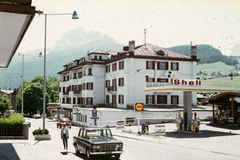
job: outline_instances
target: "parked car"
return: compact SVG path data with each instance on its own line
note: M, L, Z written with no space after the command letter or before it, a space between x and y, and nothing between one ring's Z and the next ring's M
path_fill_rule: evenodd
M110 129L105 127L101 128L93 127L84 127L79 129L79 131L78 135L73 137L73 146L74 144L76 155L80 152L86 154L88 160L92 158L92 156L101 155L114 155L116 159L119 159L121 154L123 153L123 143L119 140L113 138L112 133Z
M38 118L41 118L41 115L39 114L35 114L31 117L36 119Z
M66 126L68 126L70 130L72 125L71 123L69 119L70 118L61 118L59 122L57 122L57 128L60 128L58 127L62 128L62 127L65 122Z

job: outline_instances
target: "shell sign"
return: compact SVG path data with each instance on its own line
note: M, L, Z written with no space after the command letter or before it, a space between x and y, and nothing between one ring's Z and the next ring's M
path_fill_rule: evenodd
M144 103L135 103L135 111L142 112L140 111L144 111Z

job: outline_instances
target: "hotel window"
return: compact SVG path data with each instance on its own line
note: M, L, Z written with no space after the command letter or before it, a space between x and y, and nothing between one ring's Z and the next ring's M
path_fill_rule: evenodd
M125 69L124 68L124 61L120 61L119 64L119 70Z
M160 70L168 70L168 62L157 62L157 69Z
M117 63L113 63L112 66L112 71L116 71L117 69Z
M171 62L171 70L173 70L178 71L179 69L179 63L177 62Z
M106 88L109 87L110 87L110 80L106 80Z
M92 105L93 104L92 101L93 103L93 98L89 98L91 97L87 98L87 105Z
M78 72L78 78L82 78L82 72Z
M92 75L92 68L88 68L88 75Z
M85 83L83 83L82 86L82 90L85 90Z
M157 104L167 104L167 96L165 95L157 95Z
M175 95L172 95L171 98L171 104L179 104L179 96Z
M66 77L64 75L63 77L63 81L66 81Z
M109 103L109 95L106 95L106 103Z
M82 98L82 104L85 105L85 98Z
M124 86L124 78L119 78L119 82L118 80L119 83L119 86Z
M157 78L157 82L164 83L168 83L168 78Z
M117 86L116 79L112 79L112 91L117 91Z
M63 105L65 102L65 98L63 98L62 101Z
M67 76L67 81L69 81L69 76Z
M77 77L75 72L74 75L73 79L76 79Z
M94 59L97 60L97 56L95 54Z
M87 90L93 90L93 83L87 83Z
M119 104L124 104L124 95L119 95Z
M73 104L76 104L76 98L73 98Z
M154 104L154 95L146 95L146 104Z
M106 68L106 73L109 73L110 71L110 65L107 65Z
M102 60L102 56L99 56L99 60Z
M155 69L155 62L153 61L146 61L146 69Z
M155 79L153 78L146 78L146 82L155 82Z

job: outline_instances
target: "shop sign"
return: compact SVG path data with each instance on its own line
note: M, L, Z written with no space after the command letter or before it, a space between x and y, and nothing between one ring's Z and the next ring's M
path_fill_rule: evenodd
M144 111L144 103L135 103L135 111L139 112Z
M201 80L197 80L187 79L174 79L173 81L173 85L179 85L188 86L186 85L191 86L200 86L201 84Z
M156 136L165 135L166 135L166 132L165 125L155 125L155 130L154 128L155 134Z

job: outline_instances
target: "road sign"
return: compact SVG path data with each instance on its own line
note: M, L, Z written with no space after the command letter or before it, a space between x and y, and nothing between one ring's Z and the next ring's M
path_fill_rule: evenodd
M99 119L99 117L90 117L90 119Z
M142 112L140 111L144 111L144 104L142 103L135 103L135 111Z
M97 116L97 110L92 110L92 116L95 117Z
M92 107L94 110L97 109L97 105L93 105Z

